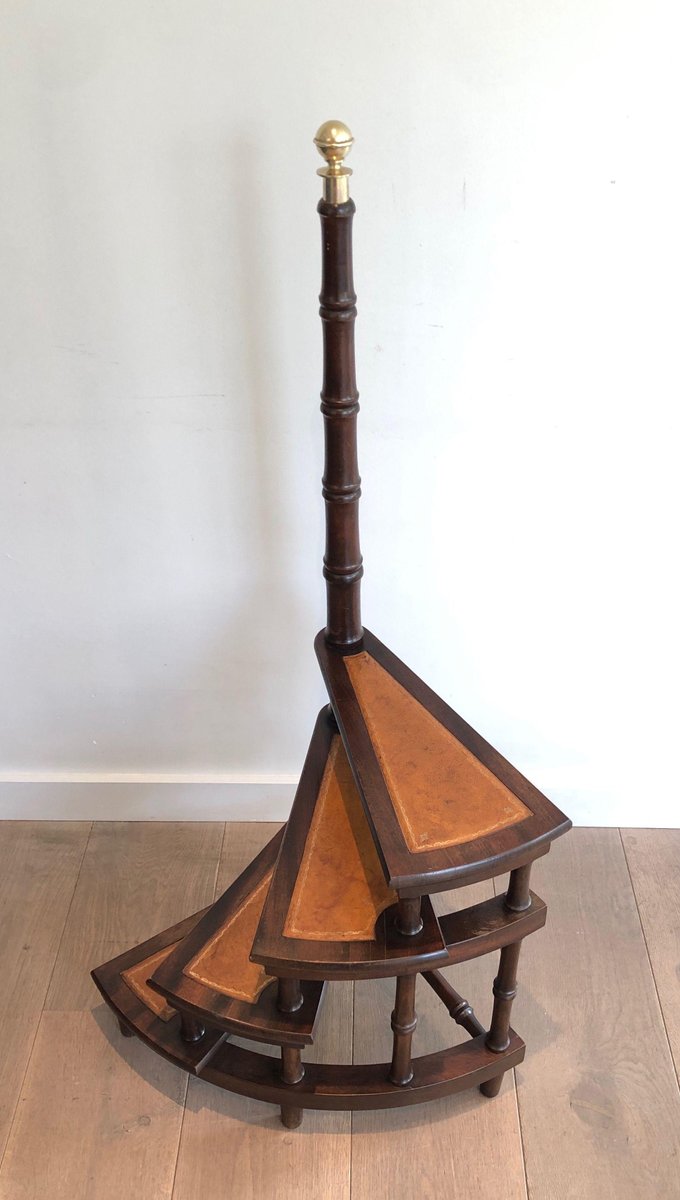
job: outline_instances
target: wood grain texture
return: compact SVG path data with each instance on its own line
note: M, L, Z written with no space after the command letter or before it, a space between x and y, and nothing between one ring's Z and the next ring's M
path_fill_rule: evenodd
M676 1072L680 1078L680 829L668 830L639 830L622 830L622 838L666 1028L675 1063Z
M0 1160L3 1152L51 976L90 830L90 822L54 823L0 822L0 938L0 1021L2 1029L2 1044L0 1048Z
M200 1197L238 1196L239 1200L263 1200L272 1196L282 1200L349 1200L350 1132L350 1113L305 1112L303 1126L292 1132L281 1126L277 1107L219 1091L198 1079L190 1079L178 1159L173 1200L196 1200ZM328 990L313 1046L303 1052L303 1061L351 1062L353 984L335 982ZM219 888L225 887L278 829L275 824L228 824L219 876Z
M46 1003L47 1010L76 1011L90 1007L100 999L89 975L91 969L212 902L224 828L221 823L101 823L94 827L84 859Z
M89 1012L69 1013L51 1012L43 1014L0 1176L1 1200L119 1200L124 1197L170 1200L187 1076L146 1048L137 1038L125 1039L112 1033L110 1015L100 1025Z
M623 849L615 830L578 830L534 869L534 883L550 903L549 927L526 940L522 951L513 1023L527 1042L527 1059L517 1071L530 1200L678 1200L678 1093ZM1 1200L73 1200L143 1195L164 1200L171 1195L185 1076L134 1039L121 1039L112 1016L101 1007L95 1014L44 1013L0 1176ZM512 1071L494 1101L470 1092L420 1108L353 1114L352 1200L433 1200L442 1196L525 1200ZM276 1107L231 1096L191 1079L173 1200L202 1200L207 1196L350 1199L349 1115L307 1111L300 1129L290 1133L279 1124ZM28 1002L42 965L54 961L75 876L86 827L25 824L14 830L1 824L0 899L24 895L27 907L3 903L4 962L14 964L1 983ZM678 831L633 831L623 834L645 931L671 1038L677 952ZM357 984L355 1061L389 1060L394 984L389 980ZM314 1046L303 1053L303 1060L351 1061L352 983L331 984ZM422 1054L467 1038L423 980L417 983L415 1053ZM448 968L443 972L488 1027L497 956ZM244 824L227 828L218 884L223 890L276 830L276 826ZM434 897L438 914L490 898L489 884ZM157 853L144 854L157 888L163 887L169 827L157 826ZM108 889L111 906L124 905L123 889L103 879L93 882L92 897ZM14 1046L5 1036L0 1052L4 1088ZM122 857L113 853L100 863L103 873L117 870ZM24 963L11 956L22 945L32 945ZM58 954L70 953L71 936ZM179 917L189 909L180 896ZM110 928L123 920L110 913Z
M512 1022L528 1043L527 1058L516 1073L530 1200L640 1200L640 1196L667 1200L680 1196L680 1098L619 833L614 829L579 829L553 849L548 861L535 864L533 880L549 900L546 931L525 943L520 964L519 989Z
M477 1200L525 1200L525 1182L515 1094L511 1071L497 1100L487 1102L475 1090L418 1108L353 1114L352 1159L352 1200L439 1200L443 1196L470 1196ZM354 1062L368 1062L388 1058L391 1050L390 1011L394 1001L394 981L362 981L355 984ZM443 1004L422 979L418 980L416 999L418 1022L413 1041L413 1053L420 1056L468 1040L468 1036L451 1018ZM479 959L441 972L472 1004L478 1017L488 1026L491 1009L492 961ZM477 885L435 897L436 912L441 913L485 901L493 895L491 883Z
M282 827L282 822L241 822L226 822L217 876L216 895L219 895L229 887L254 858Z

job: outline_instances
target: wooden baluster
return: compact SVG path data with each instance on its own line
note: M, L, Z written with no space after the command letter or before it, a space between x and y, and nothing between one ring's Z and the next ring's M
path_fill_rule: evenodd
M391 1025L393 1032L393 1054L389 1077L392 1083L403 1086L409 1083L413 1076L411 1053L412 1037L417 1024L415 1005L416 975L411 974L397 977L395 1006L391 1018Z
M283 1046L281 1050L281 1076L284 1083L293 1085L301 1081L304 1075L304 1067L302 1063L300 1048ZM291 1129L296 1128L302 1123L303 1109L297 1106L285 1104L281 1106L281 1120L284 1126Z
M278 983L277 1006L280 1011L286 1013L293 1013L299 1010L303 1003L303 996L301 988L300 981L292 978L279 978Z
M415 1008L416 975L397 977L395 1008L390 1019L393 1032L393 1055L390 1073L391 1082L402 1085L408 1083L412 1077L411 1052L412 1037L417 1023ZM421 913L421 897L407 897L399 900L395 922L398 932L409 937L417 935L424 928Z
M509 884L504 901L504 907L513 912L520 912L525 911L531 907L531 898L529 884L532 863L528 863L524 866L512 871L510 875Z
M322 284L320 296L320 315L322 320L324 369L321 402L325 433L325 464L322 484L326 515L326 542L323 571L327 589L327 616L326 639L329 644L345 647L360 643L363 635L360 607L360 582L363 572L359 538L358 508L361 491L357 454L357 416L359 409L355 372L354 325L356 314L352 256L352 221L356 206L349 197L348 180L351 171L341 165L352 144L352 135L346 127L337 122L326 122L313 139L328 165L318 171L324 180L324 194L318 205L322 235Z
M521 940L504 947L501 951L499 969L493 985L494 1002L491 1026L486 1041L487 1047L497 1053L502 1053L509 1044L509 1033L512 1004L517 992L517 969L521 945ZM505 906L509 911L522 912L531 906L529 883L531 863L512 871L505 899ZM502 1082L503 1072L480 1086L480 1091L489 1098L496 1096L500 1090Z
M421 914L421 897L400 898L395 922L398 931L405 936L414 936L423 930L423 922Z
M181 1016L181 1036L182 1040L188 1043L194 1043L200 1041L205 1034L205 1025L198 1019L182 1011Z

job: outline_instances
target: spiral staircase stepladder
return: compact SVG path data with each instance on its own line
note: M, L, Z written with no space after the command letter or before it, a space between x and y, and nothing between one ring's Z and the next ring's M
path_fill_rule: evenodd
M351 238L354 209L345 159L353 140L345 125L332 121L322 126L314 139L323 158L321 314L325 365L320 405L324 416L327 624L314 643L330 701L318 716L288 822L214 904L94 970L92 976L125 1035L135 1035L178 1066L230 1091L279 1105L284 1125L298 1126L304 1108L338 1109L389 1108L435 1099L476 1085L489 1097L498 1093L504 1072L522 1061L526 1047L509 1025L521 939L545 925L546 905L528 888L531 863L571 826L569 820L362 625L360 612L359 479L356 432L358 405L354 361L355 302ZM305 1064L302 1053L312 1042L326 986L336 980L395 978L392 1061L371 1065ZM412 1055L416 1027L415 986L419 973L470 1037L466 1042L418 1058ZM487 1032L441 970L446 967L500 950L491 1026ZM437 918L430 895L509 872L505 894ZM233 1036L280 1048L280 1059L235 1044Z

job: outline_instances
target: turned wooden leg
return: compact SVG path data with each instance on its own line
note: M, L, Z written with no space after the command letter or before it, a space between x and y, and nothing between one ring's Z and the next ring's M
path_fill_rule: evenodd
M280 1011L286 1013L292 1013L298 1011L303 1003L303 996L299 980L288 978L279 978L278 983L277 1006Z
M500 955L499 971L493 985L494 1003L491 1026L486 1041L487 1047L497 1053L502 1053L509 1045L509 1033L512 1004L517 992L517 968L521 944L521 940L503 948ZM508 910L518 912L524 911L531 906L529 886L531 863L511 872L508 889L503 903ZM500 1090L503 1076L503 1072L480 1086L480 1091L489 1098L496 1096Z
M399 932L407 936L413 936L419 933L424 928L421 913L421 897L400 899L395 923Z
M297 1083L304 1077L304 1067L301 1060L301 1050L293 1047L281 1047L281 1054L282 1065L281 1074L284 1083L292 1085ZM298 1128L302 1121L303 1109L293 1105L282 1105L280 1111L282 1124L289 1129Z
M393 1032L393 1054L389 1077L392 1083L405 1086L413 1077L411 1054L412 1037L417 1023L415 1007L416 974L401 976L397 978L395 1007L391 1016L391 1025Z
M205 1034L205 1026L199 1019L184 1012L181 1013L181 1028L180 1033L182 1040L188 1043L195 1043L201 1040Z
M509 1044L509 1035L511 1008L517 989L516 985L517 967L521 945L521 940L503 948L500 957L499 971L493 985L494 1003L491 1026L486 1041L487 1047L498 1054L506 1050ZM488 1097L496 1096L500 1090L503 1072L480 1086L481 1093Z
M129 1027L122 1019L118 1018L118 1024L121 1034L125 1037L130 1038L134 1036L134 1032Z

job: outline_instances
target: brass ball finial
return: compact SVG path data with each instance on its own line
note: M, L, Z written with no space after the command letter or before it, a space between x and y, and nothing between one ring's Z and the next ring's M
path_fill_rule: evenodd
M351 169L343 166L343 161L352 147L354 140L350 130L344 123L337 120L328 120L320 126L314 138L314 143L327 164L316 172L324 179L324 200L337 204L347 201L349 197L349 177L352 173Z
M328 120L320 126L314 138L314 142L319 152L326 160L331 170L337 171L340 165L351 149L354 139L348 127L342 122L335 120Z

